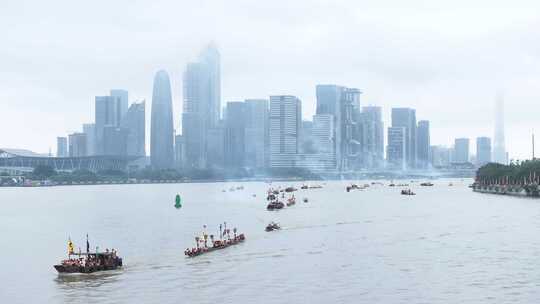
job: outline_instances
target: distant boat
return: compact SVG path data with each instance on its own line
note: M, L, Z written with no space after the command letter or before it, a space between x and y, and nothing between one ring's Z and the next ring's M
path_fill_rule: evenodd
M406 189L405 191L405 189L401 191L401 194L404 195L417 195L410 189Z
M180 208L182 207L181 200L181 198L179 194L177 194L175 200L175 208L179 209Z
M265 231L268 232L281 229L281 227L276 223L272 222L266 226Z
M434 184L430 182L425 182L420 184L422 186L434 186Z

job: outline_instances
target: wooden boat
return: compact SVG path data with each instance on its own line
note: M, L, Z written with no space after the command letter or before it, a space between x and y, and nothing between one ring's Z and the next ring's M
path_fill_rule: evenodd
M282 202L278 201L271 201L267 206L267 210L278 210L284 208L285 205Z
M287 200L287 205L288 207L293 205L296 204L296 198L293 196Z
M405 190L401 190L401 194L404 195L417 195L410 189L405 189L407 190L403 189Z
M194 257L198 256L218 250L227 248L233 245L236 245L245 241L245 237L243 233L231 239L225 240L218 240L214 241L212 247L199 247L190 249L186 249L184 252L187 257Z
M266 232L270 232L272 231L281 229L281 227L276 223L272 222L266 226L265 230Z
M292 192L297 191L297 189L293 187L287 187L285 190L285 192Z
M123 264L122 258L116 255L115 251L110 252L88 253L70 253L68 260L64 260L59 264L53 266L60 273L91 273L100 271L113 270L120 268ZM75 256L77 258L71 258L71 256Z

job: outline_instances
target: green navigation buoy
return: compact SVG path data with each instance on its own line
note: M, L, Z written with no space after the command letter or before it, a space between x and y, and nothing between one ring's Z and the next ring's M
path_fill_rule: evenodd
M176 195L175 203L175 207L177 208L181 208L182 206L181 202L181 198L179 194Z

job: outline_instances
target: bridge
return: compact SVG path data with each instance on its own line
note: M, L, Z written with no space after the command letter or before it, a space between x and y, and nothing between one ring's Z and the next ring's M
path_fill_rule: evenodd
M26 172L31 172L36 166L43 165L49 166L53 168L57 171L61 171L70 172L76 170L88 170L94 172L105 170L126 170L129 162L140 158L135 156L111 156L107 155L76 157L52 157L27 150L19 149L12 149L0 148L0 172L7 172L13 174L20 174Z

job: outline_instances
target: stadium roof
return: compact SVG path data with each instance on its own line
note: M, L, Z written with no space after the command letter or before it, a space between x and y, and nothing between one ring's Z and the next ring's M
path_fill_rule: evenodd
M3 152L17 156L24 157L47 157L50 155L44 154L40 154L29 150L21 149L1 148L0 149L0 153Z

